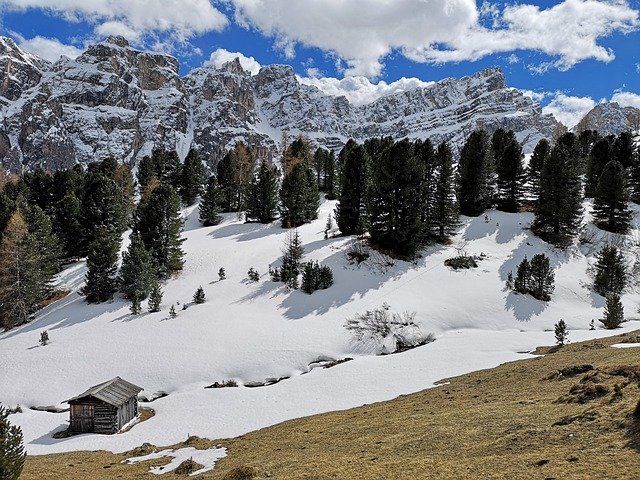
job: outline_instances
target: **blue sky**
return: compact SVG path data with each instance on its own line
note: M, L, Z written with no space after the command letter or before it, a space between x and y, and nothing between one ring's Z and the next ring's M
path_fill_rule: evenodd
M640 107L640 0L554 0L513 2L461 0L59 0L0 0L0 26L3 35L11 36L25 49L53 60L61 54L75 56L88 44L99 40L110 34L123 34L137 47L164 51L180 58L182 74L214 58L218 62L238 52L255 60L243 59L245 65L284 63L292 65L298 74L328 91L339 93L344 90L362 102L395 88L416 83L393 83L404 77L429 81L451 76L458 77L495 65L503 68L509 85L528 91L549 110L569 123L596 102L606 99Z

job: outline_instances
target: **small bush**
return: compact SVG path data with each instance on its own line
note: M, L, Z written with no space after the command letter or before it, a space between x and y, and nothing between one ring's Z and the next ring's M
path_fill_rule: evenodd
M371 255L370 250L366 242L363 238L357 238L351 242L346 251L346 256L350 264L351 263L360 264L368 260Z
M205 303L205 294L203 289L201 285L195 293L193 297L193 300L195 304L201 304Z
M252 480L257 477L257 471L253 467L245 466L240 466L234 468L229 471L224 475L223 480Z
M226 279L226 273L224 268L222 267L221 267L218 272L220 282L221 281Z
M42 346L46 346L49 342L50 341L48 331L46 330L42 332L41 331L40 340L40 345Z
M247 273L249 280L253 282L258 282L260 278L260 276L258 272L252 267L251 267Z
M197 463L191 458L184 461L174 470L174 474L183 475L190 475L194 472L204 467Z
M175 318L177 317L177 313L174 304L172 304L169 310L169 314L170 318Z
M333 285L333 274L331 270L328 266L320 266L317 261L315 262L310 262L305 265L303 271L301 288L305 293L310 294L317 290L323 290L328 288Z
M444 265L452 268L455 270L460 269L464 269L477 268L478 264L475 258L471 256L462 255L445 260Z

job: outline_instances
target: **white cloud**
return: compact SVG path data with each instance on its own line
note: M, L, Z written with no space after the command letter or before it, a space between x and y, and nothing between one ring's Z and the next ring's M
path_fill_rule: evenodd
M563 123L567 128L573 128L590 110L596 106L596 102L592 98L586 97L569 96L563 93L557 93L550 103L543 108L543 113L547 114L552 113L557 120Z
M380 98L394 93L413 90L431 85L434 82L424 82L416 78L401 78L400 80L390 83L383 82L373 83L365 77L360 76L358 77L348 77L343 79L331 78L298 77L299 81L304 84L315 86L327 95L336 96L345 96L353 105L362 105L370 103Z
M219 48L211 54L210 59L203 65L211 65L217 68L219 68L226 63L238 58L243 69L252 73L252 75L256 75L261 68L261 64L256 61L254 57L248 57L238 52L231 52L223 48Z
M84 51L71 45L64 44L56 39L39 36L37 36L30 39L26 39L18 37L18 44L20 48L28 52L51 62L55 62L63 55L73 59L80 55Z
M213 31L221 31L228 23L226 16L214 7L209 0L42 0L0 0L0 7L9 10L41 9L71 21L85 20L95 25L97 35L118 34L124 33L134 40L146 35L169 33L178 42L183 42L195 35Z
M639 15L626 0L565 0L554 6L543 10L539 6L518 4L507 6L501 11L486 1L478 10L475 0L310 0L303 1L279 0L230 0L236 7L236 19L241 25L258 29L264 34L275 37L277 46L284 48L288 56L292 55L295 43L316 47L326 51L333 52L348 63L347 75L379 76L383 69L382 60L394 50L400 51L407 57L419 62L440 63L453 61L476 60L491 54L527 50L542 52L553 58L552 66L566 70L584 59L594 59L607 62L614 58L614 52L598 44L598 40L617 32L629 32L640 27ZM486 28L482 19L489 17L491 25Z
M622 91L616 91L610 101L615 102L624 107L631 106L640 109L640 94L630 92Z
M520 90L523 95L532 99L534 102L539 103L543 101L549 94L549 92L538 92L530 90Z

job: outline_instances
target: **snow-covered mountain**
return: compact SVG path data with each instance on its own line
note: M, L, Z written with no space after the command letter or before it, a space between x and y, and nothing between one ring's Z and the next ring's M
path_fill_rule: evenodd
M354 105L345 97L328 95L316 87L302 83L289 65L268 65L254 75L244 70L237 59L218 68L206 65L181 78L177 59L167 55L134 50L123 37L112 37L91 47L75 60L63 58L53 65L23 51L10 39L0 38L1 87L0 100L4 121L0 127L0 160L14 169L39 166L54 169L101 159L110 156L133 162L157 147L177 148L183 157L190 147L196 147L212 165L238 140L243 140L256 148L260 155L275 155L283 130L292 135L306 132L318 145L338 149L350 138L361 140L375 136L430 138L436 143L447 139L459 146L468 133L479 126L492 130L501 127L513 129L527 150L532 150L539 139L552 137L559 124L552 115L544 115L540 107L518 90L507 87L503 73L497 67L460 79L448 79L409 91L392 93L365 105Z
M600 103L587 113L574 129L576 131L581 131L589 129L596 130L603 135L618 134L623 131L630 130L636 132L640 131L640 109L629 106L623 107L612 101L611 103Z

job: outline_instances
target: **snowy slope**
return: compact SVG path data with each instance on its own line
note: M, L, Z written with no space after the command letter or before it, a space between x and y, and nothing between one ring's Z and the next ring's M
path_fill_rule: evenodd
M587 271L597 247L589 244L564 252L556 251L524 229L532 219L531 215L490 212L488 223L482 218L464 219L463 229L450 247L432 246L416 264L398 262L387 270L349 265L344 254L350 238L323 239L324 224L335 203L324 201L318 221L299 228L308 259L317 259L334 269L335 286L309 296L300 291L290 292L264 275L270 263L277 263L287 232L277 225L243 224L230 214L220 226L200 229L195 209L185 212L186 270L164 286L163 312L131 317L127 303L118 299L108 304L88 306L78 293L85 270L82 263L71 266L60 275L60 285L74 290L68 297L42 311L33 323L0 335L0 403L23 406L24 411L9 418L23 428L29 454L100 449L123 451L147 442L167 446L193 435L214 438L234 436L296 417L380 401L433 386L436 380L521 358L538 345L554 343L552 327L561 317L568 323L570 342L610 334L602 330L588 332L589 321L602 315L604 299L590 291ZM157 415L123 434L113 436L85 435L59 440L51 439L52 432L66 428L68 413L35 412L25 407L61 405L64 400L117 375L145 388L142 395L153 398L160 392L170 394L151 403ZM343 326L346 317L380 306L386 301L394 311L414 310L424 331L436 334L436 342L401 354L382 356L355 344ZM548 254L556 271L556 291L548 304L503 290L507 274L524 257L540 252ZM468 254L486 254L478 269L454 272L442 264L463 245ZM199 285L204 287L208 302L179 311L176 319L168 319L168 306L188 302ZM635 316L640 295L632 290L623 298L628 318ZM329 369L309 367L313 362L346 358L356 359ZM639 231L636 226L625 247L631 261L635 260ZM238 381L239 388L204 389L209 384L230 379ZM246 272L253 265L263 276L258 284L246 283ZM246 385L289 376L275 385L251 388ZM52 344L38 347L39 333L48 329ZM606 236L592 228L591 242L599 242ZM218 282L217 270L224 266L228 279ZM639 321L625 323L625 330L640 328Z

